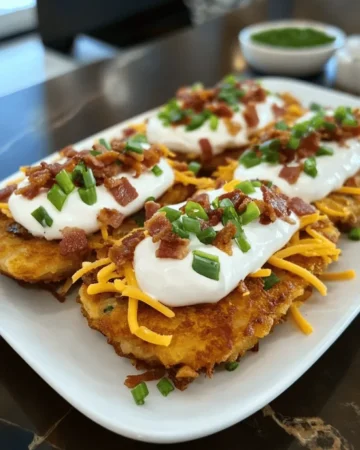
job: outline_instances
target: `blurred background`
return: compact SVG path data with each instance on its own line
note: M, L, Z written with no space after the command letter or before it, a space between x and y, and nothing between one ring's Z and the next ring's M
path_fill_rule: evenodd
M340 27L348 34L359 32L360 0L138 0L134 1L102 0L0 0L0 97L76 69L78 67L106 58L124 55L130 55L149 43L177 31L201 24L234 10L239 30L249 24L259 21L286 18L303 18L323 21Z

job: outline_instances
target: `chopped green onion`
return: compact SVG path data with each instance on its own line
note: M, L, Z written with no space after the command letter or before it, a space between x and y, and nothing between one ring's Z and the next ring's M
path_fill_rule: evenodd
M107 140L103 138L100 138L99 140L99 144L103 146L108 150L111 150L111 146Z
M201 167L201 165L200 163L196 161L193 161L188 164L188 169L196 175L199 171Z
M61 211L66 200L67 196L63 190L62 190L58 184L54 184L48 192L47 194L47 198L55 207L58 211Z
M79 191L79 195L82 201L88 205L92 205L96 203L97 199L96 187L94 186L87 188L79 188L78 193Z
M352 127L356 127L358 126L358 122L353 115L347 115L342 121L342 125L345 126Z
M71 177L69 173L64 169L57 174L55 178L58 184L61 188L67 195L71 193L74 189L75 187L71 179Z
M288 130L289 128L289 127L284 121L280 121L275 124L275 129L285 131L283 130Z
M272 163L277 163L279 160L279 155L278 151L280 147L280 143L281 144L279 139L273 139L265 142L259 145L259 151L263 154L263 158L265 162Z
M223 208L234 207L234 205L230 199L229 198L225 198L220 201L219 206Z
M231 362L227 362L225 365L225 369L228 371L232 371L236 370L239 365L239 363L235 361Z
M292 127L292 135L299 138L303 137L309 132L310 128L310 121L306 121L297 124Z
M273 186L273 182L272 181L268 181L266 184L267 187L270 188Z
M191 232L196 234L200 232L201 231L201 227L200 222L196 219L190 217L184 216L182 220L183 226L183 227L187 232Z
M253 183L250 181L244 181L242 182L241 182L234 188L239 189L243 192L243 193L247 195L255 192L255 189Z
M287 148L294 150L298 149L298 148L300 144L301 139L294 136L290 136L287 146Z
M342 121L346 116L349 112L351 115L351 109L343 106L338 106L340 107L337 107L334 113L334 116L336 120Z
M185 231L181 220L174 220L176 221L172 222L172 231L176 234L182 238L189 238L189 233L186 231Z
M227 225L226 224L229 220L233 220L238 221L238 215L233 204L230 199L226 198L220 201L220 207L224 209L223 213L222 220L223 225Z
M145 200L145 203L151 201L155 201L156 200L155 197L151 196L149 197Z
M170 392L174 391L175 388L169 380L168 378L163 378L157 383L157 387L161 394L165 397L167 397L168 396Z
M143 227L145 222L145 211L142 209L130 217L136 222L136 223L138 227Z
M216 131L218 127L219 122L219 118L215 115L211 115L210 117L209 124L210 128L212 131Z
M305 160L303 169L306 174L314 178L316 177L318 173L316 165L316 161L315 157L310 157Z
M310 121L310 125L312 129L317 130L323 127L324 121L324 120L323 116L319 115L315 115Z
M176 99L171 99L160 112L157 116L161 119L164 126L168 126L172 123L177 122L181 120L186 117L189 112L188 110L182 110L178 104Z
M280 282L280 278L278 278L274 272L271 272L270 276L266 277L263 278L264 284L264 290L266 290L266 291L270 289L275 285Z
M348 236L350 240L359 241L360 239L360 227L354 227L356 228L352 228L349 233Z
M192 267L194 271L205 277L218 281L220 274L220 264L218 256L206 253L198 250L193 250L193 256Z
M316 153L316 156L330 156L334 154L334 150L332 148L324 146L320 146Z
M85 163L81 162L77 165L76 165L72 173L72 181L80 183L84 182L83 181L83 174L86 169Z
M97 156L101 154L102 152L95 150L91 150L90 153L92 156Z
M261 187L262 183L260 181L256 180L252 180L251 182L254 187Z
M245 91L242 90L237 88L234 83L233 85L227 84L223 84L220 89L218 96L219 99L222 100L230 105L230 106L234 107L238 107L238 103L240 98L241 98L245 95Z
M209 111L204 110L204 111L198 114L194 114L191 118L190 124L186 125L186 131L192 131L202 126L209 117L210 113Z
M154 175L158 177L162 175L163 174L163 170L157 165L155 165L151 170L154 174Z
M145 147L149 144L148 143L146 136L142 134L138 134L132 137L131 137L126 141L125 148L126 151L131 151L140 154L142 154L144 150L144 145Z
M222 81L223 84L234 85L236 84L237 80L236 76L233 74L229 74L225 76Z
M211 203L214 209L220 208L219 207L219 197L217 197L211 202L213 203Z
M202 219L204 220L208 220L208 216L204 209L199 203L192 201L188 201L186 204L185 208L185 212L189 217Z
M165 214L167 218L170 222L173 222L181 217L181 213L180 211L167 206L165 206L161 208L160 207L159 212L165 212Z
M53 223L53 220L49 215L44 207L40 206L31 213L32 216L44 227L49 226L47 227L51 227Z
M208 245L212 243L216 236L216 232L213 227L209 227L203 230L202 230L196 235L200 242L204 243L204 244Z
M114 307L113 305L109 305L103 309L103 313L107 313L111 312L114 308Z
M192 91L194 91L204 89L204 87L203 83L199 82L194 83L191 87Z
M240 157L239 162L241 164L246 168L250 168L260 164L261 163L261 159L258 157L254 151L249 151L245 153Z
M324 108L319 104L314 102L310 104L310 110L315 112L324 113Z
M135 388L131 390L132 395L136 404L139 405L143 405L145 402L145 398L148 396L149 392L147 386L145 382L140 382Z
M242 225L245 225L255 220L259 217L261 213L256 203L255 202L251 202L246 206L246 210L242 213L240 217L240 221Z
M237 230L237 232L234 238L235 241L238 246L243 253L247 253L251 248L251 246L247 239L247 238L243 229L241 225L238 220L236 220L232 219L231 222L236 226Z
M324 125L322 126L330 131L332 131L336 129L336 124L324 120L323 124Z
M91 188L95 186L96 185L96 181L91 168L89 168L83 172L83 180L85 188Z

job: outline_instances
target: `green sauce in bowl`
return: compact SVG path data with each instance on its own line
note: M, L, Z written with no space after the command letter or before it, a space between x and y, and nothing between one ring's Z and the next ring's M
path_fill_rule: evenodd
M288 48L306 48L330 44L335 41L335 37L329 35L317 29L313 28L287 27L283 28L274 28L252 34L250 39L255 43L270 46Z

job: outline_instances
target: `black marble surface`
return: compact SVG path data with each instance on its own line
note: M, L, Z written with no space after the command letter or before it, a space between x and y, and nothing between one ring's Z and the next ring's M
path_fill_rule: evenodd
M80 69L75 72L0 99L0 179L14 172L19 165L31 163L70 143L75 142L100 130L158 105L170 97L178 86L200 80L208 84L214 83L227 73L235 70L254 75L246 66L238 48L237 37L238 30L248 23L262 20L266 15L266 4L260 1L253 8L246 8L194 30L187 30L174 36L131 52L117 60L104 61ZM360 330L360 318L357 318L338 340L308 372L271 404L239 424L212 436L184 444L173 444L173 448L216 448L256 450L265 449L294 450L304 448L315 450L344 450L360 448L360 354L359 350ZM49 449L73 450L152 449L156 445L136 442L111 433L89 420L73 408L47 385L4 341L0 339L0 450ZM325 72L311 81L331 85L333 81L332 65Z

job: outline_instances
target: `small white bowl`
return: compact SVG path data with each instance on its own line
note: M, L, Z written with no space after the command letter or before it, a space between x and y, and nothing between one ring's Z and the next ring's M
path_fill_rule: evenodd
M301 76L312 75L320 72L324 65L336 50L343 46L346 38L345 33L339 28L318 22L303 20L283 20L281 21L267 22L261 23L246 27L239 34L239 39L243 56L250 66L262 72L285 75ZM271 29L286 27L297 27L302 28L307 27L314 28L336 38L332 43L308 48L286 48L264 45L256 43L251 40L251 35L258 32Z
M348 38L344 47L336 52L335 57L337 65L336 78L336 84L341 88L360 94L360 35L353 35Z

